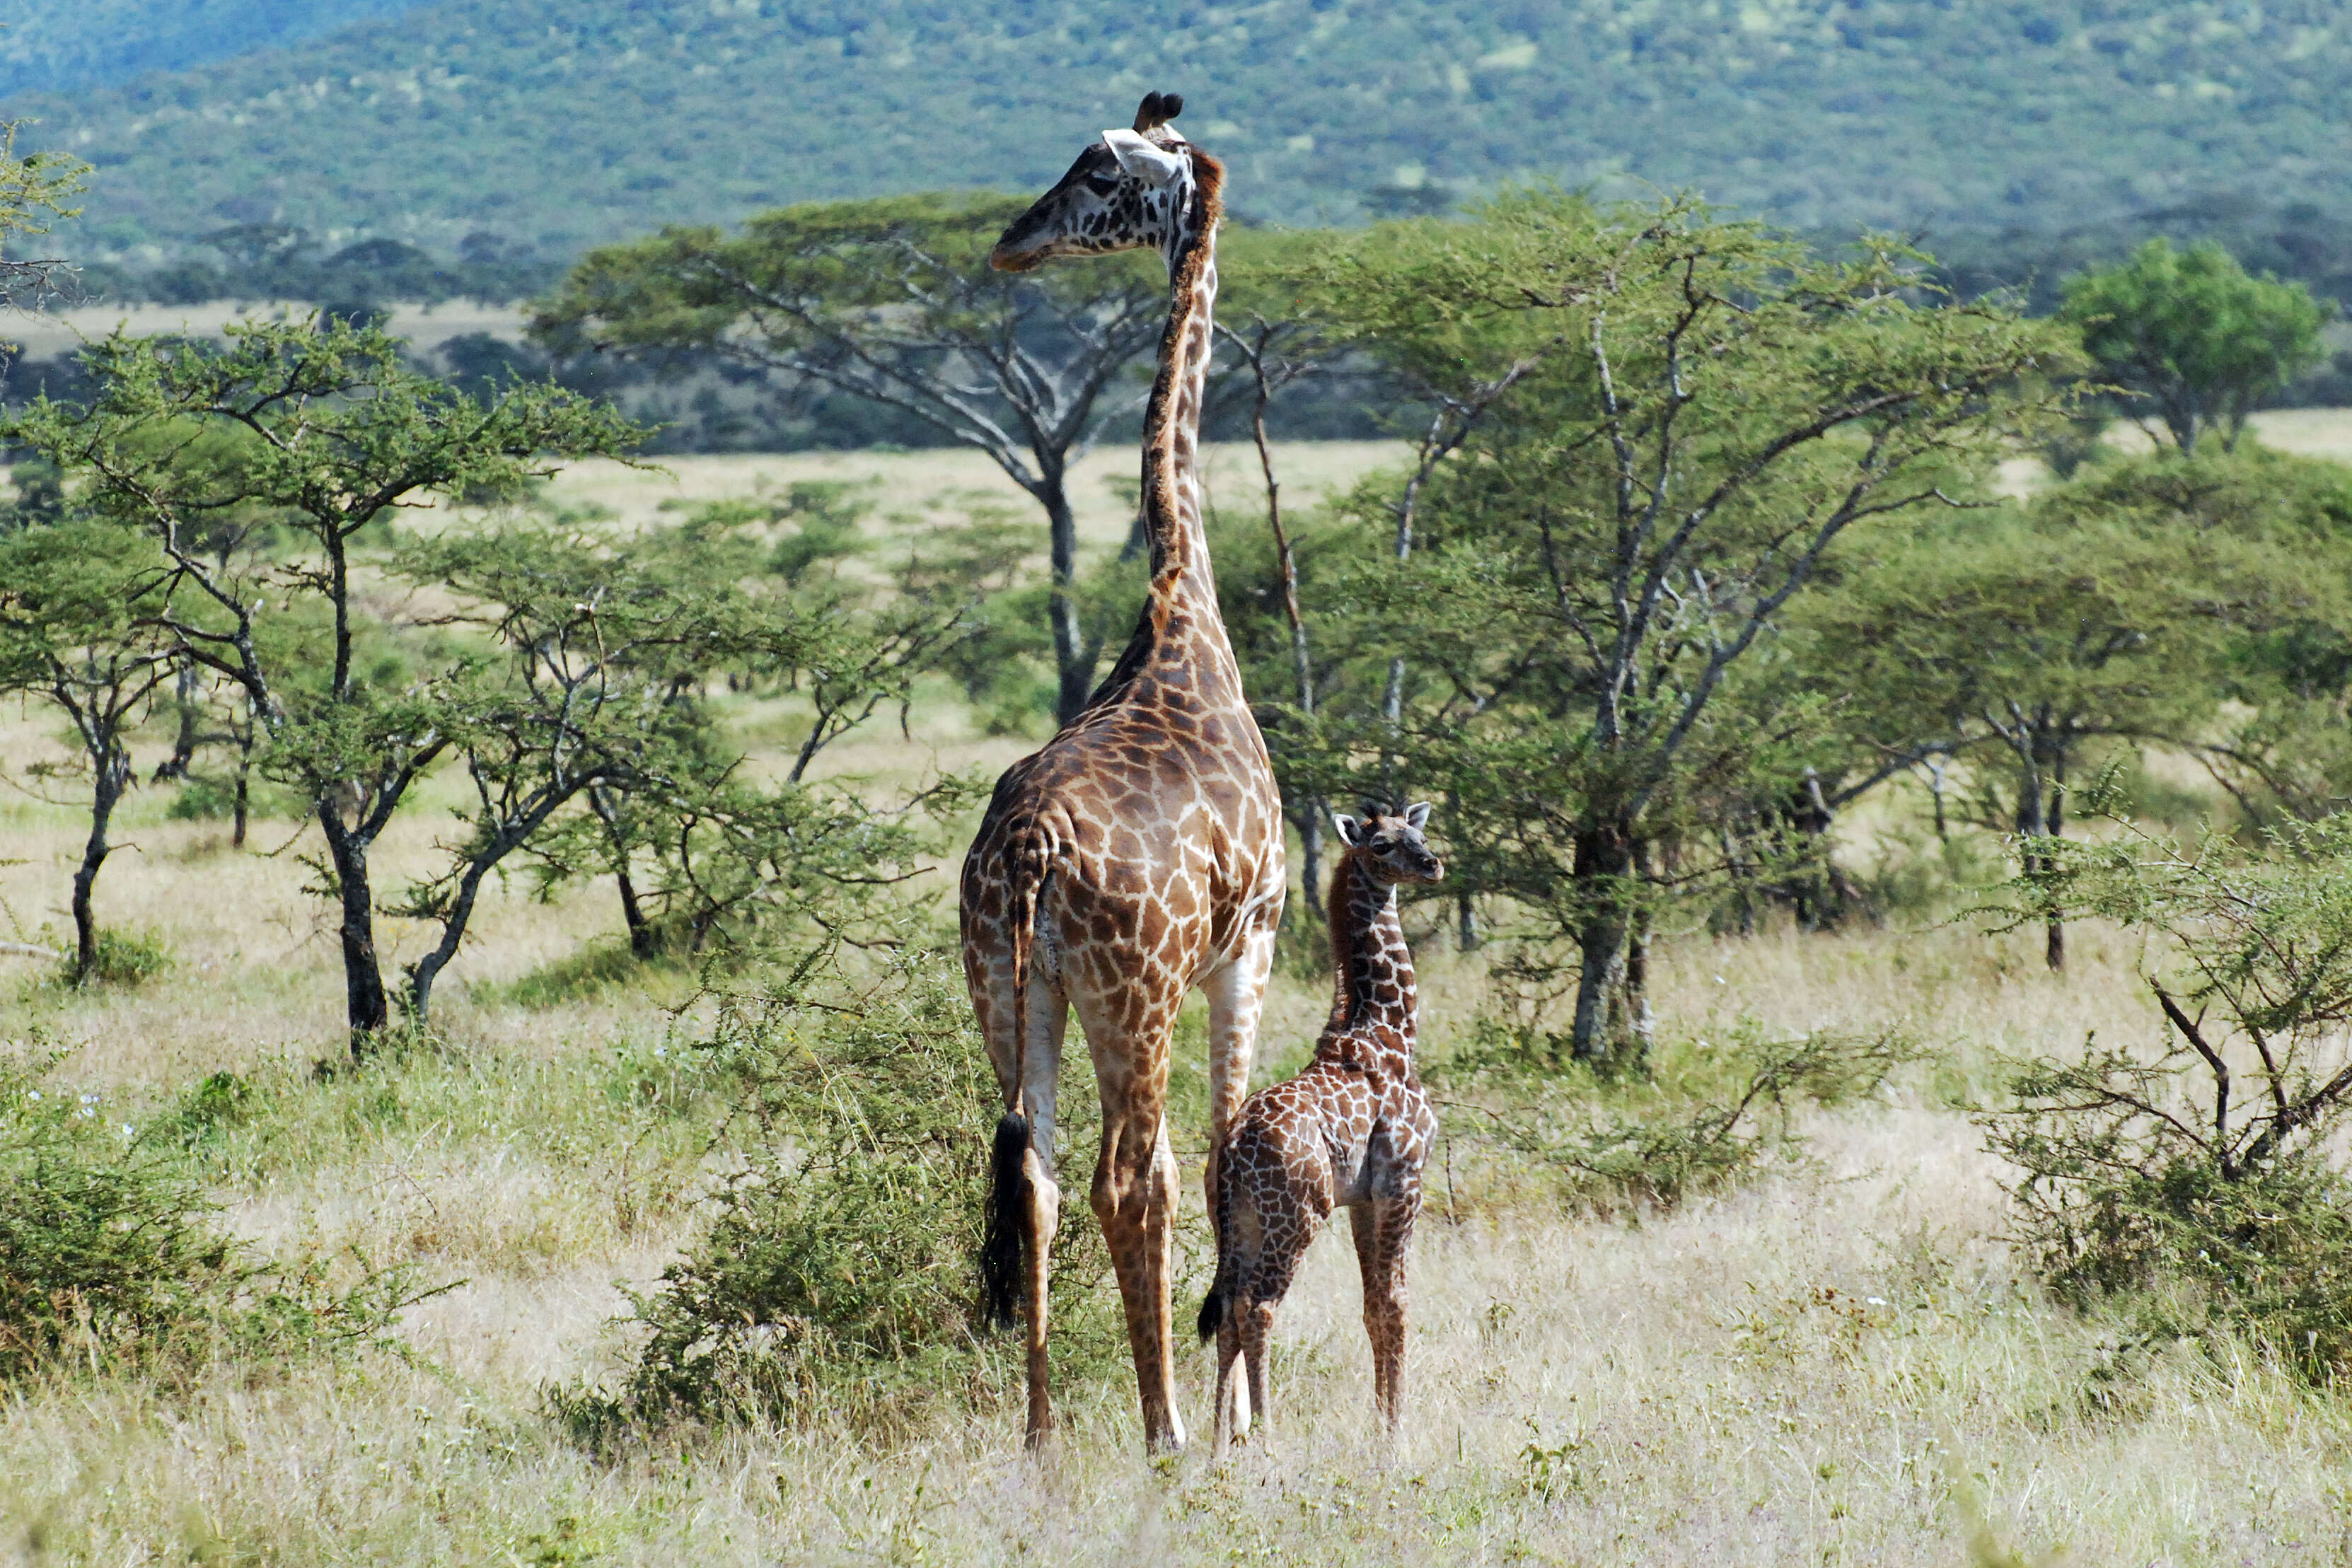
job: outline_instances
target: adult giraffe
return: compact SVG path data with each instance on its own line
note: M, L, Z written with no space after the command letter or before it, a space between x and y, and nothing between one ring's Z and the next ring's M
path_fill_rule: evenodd
M1055 1095L1066 1017L1074 1008L1091 1052L1102 1100L1101 1146L1090 1196L1114 1262L1139 1382L1145 1441L1155 1453L1181 1449L1185 1433L1174 1408L1171 1289L1176 1171L1164 1121L1172 1030L1182 998L1196 987L1209 995L1213 1155L1244 1093L1285 887L1285 850L1276 785L1221 620L1202 524L1196 449L1211 347L1222 166L1170 128L1181 99L1151 93L1129 130L1107 131L1000 239L990 259L1000 270L1024 271L1055 257L1155 247L1167 263L1172 298L1145 420L1141 484L1153 570L1145 606L1125 653L1078 716L1002 778L961 873L961 913L966 978L1008 1109L996 1130L982 1283L991 1315L1009 1322L1017 1299L1026 1332L1029 1446L1037 1448L1052 1429L1047 1366L1047 1279L1061 1195L1054 1176Z

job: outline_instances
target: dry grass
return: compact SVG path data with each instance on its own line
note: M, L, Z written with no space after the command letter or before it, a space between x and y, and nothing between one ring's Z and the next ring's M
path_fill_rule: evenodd
M886 513L915 521L952 517L989 507L1044 530L1043 512L983 453L955 447L901 454L814 452L783 455L676 456L663 458L656 468L635 468L606 459L575 464L548 486L548 498L557 504L610 508L626 524L650 521L669 507L785 489L792 483L817 480L868 485ZM1097 447L1071 465L1066 483L1083 546L1113 550L1126 541L1133 517L1138 464L1132 446ZM1374 468L1403 460L1410 450L1401 442L1298 442L1276 444L1286 505L1309 505L1334 489L1345 489ZM1202 448L1202 467L1211 502L1262 510L1262 474L1255 447L1248 444L1211 443Z
M467 1285L408 1314L416 1362L224 1370L190 1396L79 1375L0 1392L0 1563L983 1563L1205 1562L1946 1564L1969 1561L1969 1495L1985 1500L1981 1563L2068 1547L2080 1563L2311 1563L2352 1552L2352 1426L2342 1405L2263 1369L2179 1353L2132 1380L2103 1382L2102 1326L2050 1308L2012 1271L1994 1168L1954 1101L1985 1083L1992 1051L2054 1049L2150 1023L2126 942L2080 930L2067 978L2043 974L2031 947L1947 928L1678 944L1659 982L1669 1029L1719 1039L1745 1016L1784 1030L1871 1027L1898 1017L1951 1054L1860 1110L1819 1120L1812 1164L1632 1225L1449 1201L1444 1175L1416 1258L1410 1430L1392 1457L1375 1441L1351 1268L1337 1238L1321 1242L1279 1325L1276 1429L1229 1466L1143 1463L1128 1389L1068 1388L1060 1448L1043 1465L1023 1458L1009 1409L950 1419L885 1452L842 1430L685 1432L598 1458L570 1444L540 1406L547 1383L609 1372L627 1355L614 1281L648 1282L689 1237L708 1117L664 1065L667 995L620 988L523 1009L501 988L616 929L607 887L534 904L519 883L490 897L446 996L448 1048L320 1082L308 1065L334 1050L341 993L330 932L275 821L232 854L218 825L166 821L159 789L136 796L100 898L108 921L160 934L176 967L141 991L76 996L37 986L26 960L0 958L0 1040L39 1029L79 1047L62 1075L137 1121L216 1070L249 1075L268 1110L209 1147L216 1194L239 1228L268 1244L342 1243ZM73 811L0 789L0 919L29 934L57 915L79 832ZM1007 759L1018 744L979 739L936 714L913 744L879 737L848 755L877 776ZM1443 1040L1476 1011L1477 967L1437 951L1426 958L1429 1036ZM1280 981L1264 1052L1278 1061L1311 1037L1325 1001L1316 986ZM425 801L378 852L387 883L428 864L438 811ZM11 781L54 740L45 722L5 716L0 733ZM1208 1360L1187 1353L1184 1415L1206 1425ZM385 936L396 960L420 939L394 922Z

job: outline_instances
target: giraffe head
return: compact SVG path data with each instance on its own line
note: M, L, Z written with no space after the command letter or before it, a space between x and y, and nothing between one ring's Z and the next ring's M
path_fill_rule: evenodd
M1138 248L1158 249L1172 271L1178 259L1205 225L1214 223L1222 165L1195 149L1169 124L1182 109L1181 96L1154 92L1143 99L1131 129L1109 129L1084 150L1062 179L1006 229L991 253L991 266L1002 271L1025 272L1055 256L1101 255Z
M1410 882L1433 883L1444 878L1444 863L1426 843L1423 834L1431 808L1428 802L1383 806L1368 801L1361 808L1361 819L1339 813L1333 819L1341 841L1366 863L1378 882L1391 884Z

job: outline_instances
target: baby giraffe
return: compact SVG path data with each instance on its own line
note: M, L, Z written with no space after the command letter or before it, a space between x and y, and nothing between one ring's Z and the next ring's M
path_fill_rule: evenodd
M1397 885L1440 881L1444 866L1422 837L1430 807L1423 803L1335 818L1345 849L1331 876L1328 920L1337 970L1336 1001L1309 1064L1295 1078L1250 1095L1237 1114L1219 1162L1213 1218L1219 1250L1216 1276L1197 1321L1201 1337L1219 1343L1214 1448L1219 1453L1268 1411L1265 1355L1273 1315L1306 1251L1335 1207L1347 1207L1362 1277L1364 1322L1372 1345L1377 1406L1392 1437L1401 1416L1408 1244L1422 1197L1422 1172L1437 1124L1413 1064L1416 1009L1413 970L1397 912ZM1246 1356L1246 1393L1233 1380L1235 1360Z

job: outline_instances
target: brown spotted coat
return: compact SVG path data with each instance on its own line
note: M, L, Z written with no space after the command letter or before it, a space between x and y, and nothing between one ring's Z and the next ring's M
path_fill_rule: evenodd
M1409 1241L1421 1204L1423 1169L1436 1132L1435 1115L1413 1066L1417 1000L1412 966L1396 908L1399 883L1438 882L1444 869L1421 835L1429 807L1423 804L1338 819L1345 849L1332 874L1328 910L1336 974L1335 1004L1309 1064L1295 1077L1247 1098L1227 1139L1212 1202L1219 1249L1217 1276L1199 1318L1202 1337L1217 1339L1216 1451L1268 1413L1265 1354L1273 1317L1309 1246L1335 1208L1348 1209L1362 1281L1363 1318L1372 1348L1376 1407L1392 1436L1401 1418ZM1246 1390L1234 1377L1237 1361L1246 1363Z

